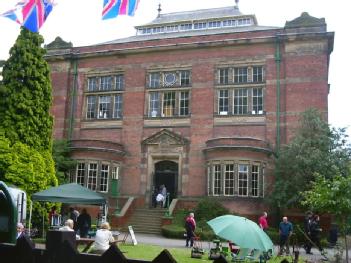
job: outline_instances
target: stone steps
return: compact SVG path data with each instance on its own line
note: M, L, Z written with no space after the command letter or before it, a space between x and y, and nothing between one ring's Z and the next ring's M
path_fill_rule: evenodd
M165 209L155 208L150 209L144 208L140 208L135 210L128 223L128 225L132 226L135 233L157 234L161 234L161 230L162 218L164 215L166 210Z

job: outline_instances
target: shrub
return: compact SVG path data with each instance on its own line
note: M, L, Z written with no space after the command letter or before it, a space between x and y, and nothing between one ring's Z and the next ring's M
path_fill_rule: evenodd
M176 224L172 224L170 225L166 225L162 226L161 231L163 236L170 238L174 238L179 239L185 238L184 237L185 230L183 226L175 225Z
M195 210L195 216L198 221L202 220L207 221L219 216L227 214L229 214L229 210L216 200L206 197L201 200L198 204Z

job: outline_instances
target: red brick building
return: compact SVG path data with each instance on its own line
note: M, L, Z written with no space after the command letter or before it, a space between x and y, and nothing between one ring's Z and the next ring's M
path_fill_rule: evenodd
M161 14L150 23L136 27L137 32L135 36L86 47L72 47L58 40L48 45L47 59L51 67L54 99L52 111L55 118L54 138L66 138L72 141L72 157L78 161L77 168L70 179L89 188L109 195L111 204L115 201L113 180L118 179L118 192L121 205L124 197L133 196L137 206L150 206L153 187L165 184L172 199L178 198L178 205L190 204L204 196L211 196L220 200L233 211L246 215L259 213L264 209L262 200L269 191L272 181L274 153L279 146L289 141L297 124L299 114L311 106L317 108L327 115L328 107L328 69L330 54L333 48L334 33L327 31L324 19L313 18L306 13L280 27L259 26L255 16L242 14L237 7L222 8L165 14Z

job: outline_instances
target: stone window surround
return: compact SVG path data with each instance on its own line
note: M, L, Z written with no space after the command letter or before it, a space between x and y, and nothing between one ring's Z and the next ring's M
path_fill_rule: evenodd
M124 72L122 69L118 69L110 70L102 69L101 71L95 70L90 72L85 75L84 88L84 97L82 115L82 119L86 121L114 120L118 120L123 118L123 95L125 88L125 82L122 89L100 90L92 91L88 91L89 79L92 78L108 77L109 76L114 77L120 75L124 76ZM99 106L100 108L99 97L101 96L111 96L111 102L110 109L111 113L109 118L99 118ZM95 114L94 118L87 118L88 102L88 96L96 96L95 107ZM120 116L116 117L114 113L115 109L115 97L119 95L122 101L121 108L121 112ZM115 81L111 81L113 86L116 84Z
M77 164L75 169L71 172L70 181L75 183L79 183L77 181L78 168L81 163L84 163L85 167L84 168L84 183L83 187L88 187L88 177L89 165L92 164L97 164L97 171L96 186L96 190L92 190L94 191L103 193L107 193L109 192L109 188L110 182L112 178L112 172L114 167L119 167L119 172L121 169L121 165L120 163L103 160L93 159L76 159ZM100 191L101 170L102 164L107 165L108 165L108 176L106 188L106 191Z
M257 198L264 197L264 180L266 163L261 161L254 160L234 159L230 160L226 159L214 159L207 162L207 195L210 196L232 197L245 198ZM244 196L240 196L238 190L238 165L240 164L249 165L248 184L248 195ZM224 185L225 165L227 164L234 164L234 174L235 178L234 183L234 195L224 195ZM219 165L221 166L220 170L221 176L221 193L218 195L213 194L214 188L213 181L215 169L215 165ZM258 196L252 196L252 166L256 164L259 168L258 187Z

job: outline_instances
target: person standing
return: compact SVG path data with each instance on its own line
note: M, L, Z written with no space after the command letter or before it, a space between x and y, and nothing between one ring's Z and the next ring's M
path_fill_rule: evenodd
M280 222L279 226L279 230L280 244L279 255L282 255L285 250L286 255L288 255L290 254L289 247L289 239L292 234L293 228L292 223L289 222L287 217L285 216L284 215L282 222Z
M320 235L322 231L321 227L320 226L320 219L318 215L314 215L311 222L310 226L311 238L312 242L316 245L320 252L321 251L322 253L323 249L320 243Z
M267 212L263 212L262 216L259 219L259 225L262 230L265 231L267 230L269 226L268 227Z
M89 214L88 214L86 209L85 208L81 211L83 212L78 216L77 221L77 225L79 232L80 237L84 237L83 238L87 237L89 229L90 229L91 225L91 218Z
M74 223L74 229L75 231L79 230L77 228L77 221L79 214L79 212L75 209L72 207L70 207L69 210L70 211L69 214L69 219L71 219Z
M165 185L164 184L160 187L162 187L161 192L161 193L163 197L163 201L162 205L164 209L165 206L167 197L167 189Z
M16 227L17 231L16 239L22 238L20 237L25 236L25 229L23 224L21 223L17 223L17 229Z
M312 212L310 211L308 211L304 220L304 229L305 233L307 236L306 242L303 246L307 254L312 254L311 250L312 246L311 241L312 237L311 236L311 232L310 228L312 221Z
M190 244L190 247L192 247L194 242L195 232L196 226L196 222L194 218L194 213L190 213L188 217L187 217L185 221L186 237L186 246L187 248Z

